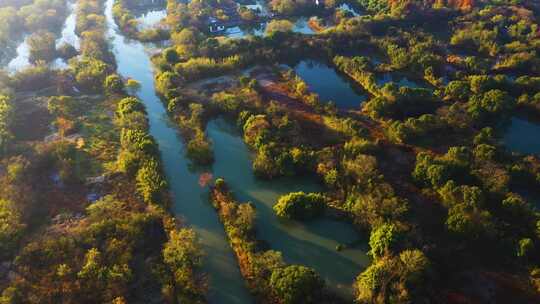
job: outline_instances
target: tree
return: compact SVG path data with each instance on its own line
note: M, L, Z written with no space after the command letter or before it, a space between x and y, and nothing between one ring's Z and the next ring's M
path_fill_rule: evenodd
M271 20L267 25L266 30L266 34L268 35L272 35L278 32L291 32L294 26L290 21L286 20Z
M77 56L78 52L76 48L72 45L67 43L62 43L64 44L59 45L57 49L58 56L67 61L67 60Z
M200 34L196 29L190 28L185 28L178 32L173 32L170 39L174 42L177 47L177 51L182 55L191 56L197 51L197 45L201 39Z
M22 221L20 212L16 209L14 204L8 200L0 199L0 257L4 256L3 255L11 253L20 238L25 227L25 225Z
M278 268L273 271L270 280L270 286L282 302L284 304L316 303L320 300L319 297L324 286L324 282L314 270L304 266L298 265L291 265L283 268Z
M162 192L167 188L167 184L163 177L160 166L157 160L149 160L143 164L137 173L136 179L138 192L142 195L145 202L158 204L163 203L161 200L161 196Z
M175 292L174 296L178 298L181 302L192 303L188 300L195 298L197 294L197 287L192 284L196 281L194 269L202 264L202 258L203 254L194 231L189 229L181 229L179 230L173 230L169 232L169 238L163 248L163 260L168 267L174 280L172 283Z
M13 109L10 97L4 95L0 95L0 155L3 155L6 151L7 148L13 137L11 130L11 126L13 117Z
M53 96L49 98L47 107L50 113L56 116L64 117L69 119L73 119L79 114L82 109L81 104L71 96Z
M167 63L172 64L177 63L180 59L178 52L173 48L168 48L164 50L163 55L163 56L167 62Z
M515 99L510 96L507 92L496 89L494 90L489 90L483 94L475 95L471 96L469 101L467 110L474 120L475 119L482 121L486 120L495 116L496 115L507 115L514 107L516 103Z
M84 55L81 59L74 61L70 62L71 68L74 73L77 84L84 90L95 92L99 92L103 87L104 83L109 67L106 63L100 60L89 57L84 57Z
M324 210L326 198L322 194L314 193L294 192L280 197L277 203L273 208L278 216L293 219L309 219L321 214Z
M410 289L423 289L420 287L425 284L431 272L431 263L429 260L421 250L413 249L415 250L405 250L400 253L399 257L402 267L402 275L404 279L405 285Z
M124 84L121 77L117 74L112 74L108 76L107 76L104 83L104 87L107 93L107 94L111 95L116 94L122 94L124 90Z
M421 303L427 301L422 291L430 290L429 285L432 271L430 262L423 252L416 249L403 251L397 256L386 256L377 259L364 271L357 277L355 286L357 293L357 301L361 303Z
M372 230L369 241L370 248L371 248L369 252L373 257L377 258L381 257L390 252L396 249L397 246L402 238L402 236L395 224L383 224L373 230Z
M534 251L535 247L533 242L532 239L528 238L524 238L519 241L517 251L516 253L518 257L526 258L531 256Z
M33 34L27 38L27 42L29 47L30 53L30 61L35 62L41 60L48 62L52 60L56 57L56 47L55 38L53 34L49 32L45 31L40 31Z
M155 85L156 91L165 97L169 99L173 97L173 88L175 88L175 84L179 78L177 73L172 72L163 72L165 73L160 73L156 75Z
M355 285L357 293L357 301L361 303L381 303L384 301L375 301L379 292L384 292L384 288L385 283L392 272L393 264L393 260L386 258L375 260L366 270L365 270L358 276Z
M146 113L145 107L144 106L137 98L133 97L127 97L122 99L119 103L117 107L116 114L117 117L121 119L125 119L128 115L133 113L135 112L139 112Z
M133 95L140 89L141 85L137 80L130 78L127 80L126 87L128 89L129 93Z
M459 101L463 101L467 99L470 94L471 94L470 89L468 82L464 81L451 81L447 86L445 89L445 95L449 98Z

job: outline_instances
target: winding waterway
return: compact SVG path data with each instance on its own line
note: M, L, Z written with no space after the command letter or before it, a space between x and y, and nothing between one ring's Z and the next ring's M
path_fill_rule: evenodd
M224 177L237 197L241 201L250 201L257 207L257 236L268 243L271 249L281 251L287 263L303 264L312 267L321 274L331 288L345 297L351 297L354 278L369 262L364 248L353 247L340 251L335 250L337 245L358 242L358 234L350 224L330 219L323 219L303 223L283 220L276 217L271 208L279 196L294 191L320 191L320 186L315 181L307 179L284 179L268 182L257 180L253 174L251 154L234 126L221 119L211 121L208 125L207 132L214 145L215 163L212 168L200 169L194 168L185 155L185 147L175 127L170 123L165 109L155 92L152 65L149 56L149 49L139 42L127 39L120 34L112 16L112 8L113 0L107 0L106 12L109 33L119 72L122 76L135 79L142 84L138 95L147 108L151 135L155 138L158 143L173 198L173 210L178 217L184 218L186 223L196 231L206 254L203 269L209 276L209 290L208 299L210 303L251 303L255 300L250 296L238 268L236 260L226 238L223 227L208 200L208 189L198 184L202 173L211 173L215 177Z
M76 19L77 3L75 2L70 4L69 2L68 7L70 14L66 19L64 26L61 33L61 37L57 39L56 44L57 47L65 43L72 45L75 49L80 50L80 39L76 33Z
M141 88L138 95L147 107L151 135L155 138L159 145L165 171L173 197L174 208L175 212L186 219L188 224L195 230L200 239L207 256L204 262L204 271L208 273L210 282L209 301L213 303L252 303L251 297L246 289L234 256L226 240L226 236L214 210L208 202L208 196L205 189L199 186L199 173L190 171L188 160L184 158L185 148L174 127L169 124L166 111L161 102L155 93L152 64L143 44L129 40L120 34L112 16L112 10L113 0L107 0L106 5L106 15L111 41L116 59L119 73L124 77L130 77L140 82Z

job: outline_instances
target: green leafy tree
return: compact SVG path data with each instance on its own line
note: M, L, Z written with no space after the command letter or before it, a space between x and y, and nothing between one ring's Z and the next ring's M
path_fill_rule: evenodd
M71 69L74 73L77 84L84 90L95 92L99 92L103 87L105 79L106 79L109 67L106 63L100 60L90 57L82 57L81 59L70 62Z
M27 38L29 48L30 52L30 60L33 62L40 60L46 61L50 61L54 59L56 55L56 49L55 38L53 34L49 32L45 31L41 31L34 34Z
M524 238L519 241L517 251L516 253L518 257L527 258L531 256L533 254L535 247L532 239L528 238Z
M47 107L50 113L54 115L70 119L74 119L80 114L82 110L82 106L79 101L75 100L72 96L53 96L49 98Z
M279 198L277 204L275 204L273 208L278 216L293 219L309 219L321 214L324 210L326 198L322 194L315 193L293 192L295 193L290 193Z
M142 195L145 202L150 203L160 204L163 192L167 188L167 184L163 177L162 171L159 164L156 160L149 160L143 164L137 173L136 179L138 192Z
M104 83L104 87L107 93L108 94L112 95L113 94L119 94L123 93L124 89L124 84L121 77L117 74L112 74L108 76L107 76Z
M11 127L13 116L13 108L11 103L11 99L8 96L0 95L0 155L3 155L6 151L9 144L13 140L13 135L11 131Z
M298 265L291 265L283 268L278 268L273 271L270 280L270 286L279 298L284 304L316 303L320 300L319 296L324 286L324 282L314 270L304 266Z
M9 200L0 199L0 258L4 255L12 252L23 233L25 225L22 221L21 213L17 210L15 205Z
M188 303L195 303L194 299L197 299L199 287L193 284L196 280L194 270L201 265L203 254L194 231L189 229L181 229L179 230L173 230L169 232L169 239L164 245L162 254L164 261L171 273L174 282L170 282L173 295L178 301Z
M272 35L278 32L291 32L294 26L290 21L286 20L271 20L267 25L266 30L266 34L268 35Z
M395 224L383 224L373 230L372 230L369 241L370 249L369 253L374 257L378 258L383 256L388 253L394 251L399 244L402 239L402 236Z

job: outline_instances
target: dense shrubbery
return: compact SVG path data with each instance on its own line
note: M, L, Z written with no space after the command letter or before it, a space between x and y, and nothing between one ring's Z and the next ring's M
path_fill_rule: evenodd
M22 234L26 225L22 221L20 212L12 201L0 199L0 249L2 253L0 257L9 256L13 252L17 245L19 240L22 236Z
M9 145L13 137L11 128L11 124L13 119L12 114L13 116L13 107L11 98L8 96L0 95L0 156L3 156L6 152Z
M431 112L437 107L437 101L430 90L426 89L418 88L400 87L399 89L391 83L385 85L382 89L384 96L375 98L364 104L364 109L371 117L378 118L388 118L401 119L413 116L417 116Z
M378 87L375 75L370 69L369 60L364 57L358 57L350 58L339 56L333 59L335 64L337 68L348 75L360 84L364 89L370 93L375 96L380 96L380 88Z
M316 303L320 301L321 293L325 283L315 271L307 267L299 265L291 265L283 268L279 268L272 272L269 284L281 301L285 304Z
M144 106L136 98L128 97L120 101L118 105L117 116L118 123L121 127L121 142L122 150L119 155L118 161L118 165L121 170L136 177L138 192L142 195L145 202L159 204L163 204L165 197L165 190L167 186L161 166L157 145L153 139L148 133L148 128L145 116Z
M437 116L430 114L426 114L416 118L409 118L403 122L395 121L387 128L388 136L393 140L399 143L410 143L414 142L417 143L428 142L436 137L437 134L440 134L448 129L448 125Z
M278 216L293 219L309 219L321 215L324 210L326 198L322 195L317 193L294 192L280 197L278 201L273 208Z

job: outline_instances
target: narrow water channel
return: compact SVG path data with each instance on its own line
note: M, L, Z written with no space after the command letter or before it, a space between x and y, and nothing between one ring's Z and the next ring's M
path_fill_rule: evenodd
M72 2L68 4L68 9L70 13L66 20L61 33L61 37L57 39L56 44L57 47L65 43L72 45L75 49L80 50L80 39L76 33L76 20L77 2Z
M30 58L30 52L27 40L28 35L25 35L22 42L16 49L16 57L11 60L8 64L7 68L9 72L15 72L21 70L26 67L30 65L29 56Z
M210 303L251 303L252 299L245 287L243 279L238 268L236 260L227 242L223 228L215 212L208 201L208 191L199 186L199 173L190 171L188 161L185 157L185 148L174 127L169 124L166 111L161 102L155 93L154 86L152 64L143 44L136 41L130 41L119 33L112 15L113 0L107 0L106 5L106 16L111 40L118 67L118 72L124 77L130 77L140 82L141 86L139 96L147 108L151 134L158 142L166 173L174 201L174 210L180 217L184 217L186 222L197 232L207 256L204 262L204 271L209 274L210 286L208 298Z
M57 49L63 44L67 44L72 45L78 52L80 49L80 39L76 32L76 19L77 3L73 2L68 4L68 9L71 14L67 17L62 30L61 35L56 41L56 45ZM57 58L51 63L51 67L57 69L64 69L68 67L68 62L62 58Z

